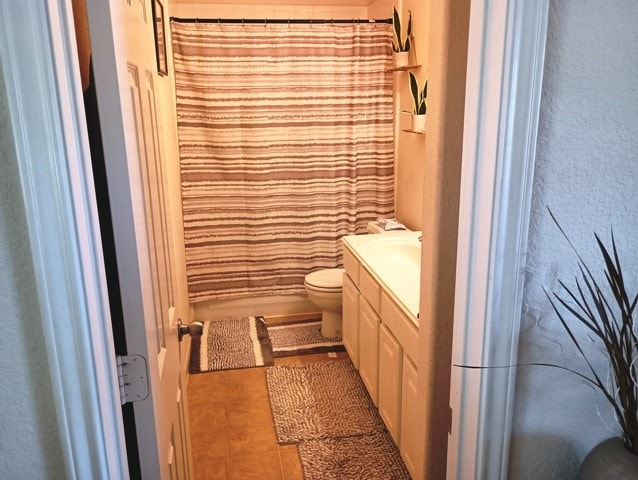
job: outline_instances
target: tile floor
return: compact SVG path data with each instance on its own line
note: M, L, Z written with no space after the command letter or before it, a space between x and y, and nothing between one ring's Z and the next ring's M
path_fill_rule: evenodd
M276 440L267 391L264 367L230 370L191 375L188 384L188 398L194 475L196 480L303 480L300 462L295 445L279 445ZM299 356L276 359L275 365L308 363L348 358L344 351L333 358L325 354Z

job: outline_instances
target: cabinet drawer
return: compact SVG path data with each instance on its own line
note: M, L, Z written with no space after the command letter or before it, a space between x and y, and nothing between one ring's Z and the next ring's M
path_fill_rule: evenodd
M343 264L347 274L348 274L353 282L357 285L359 285L359 271L360 265L357 259L348 249L344 247L343 252Z
M364 268L360 268L359 276L360 280L359 286L361 294L365 297L372 308L378 313L381 311L381 289L379 285L369 272Z

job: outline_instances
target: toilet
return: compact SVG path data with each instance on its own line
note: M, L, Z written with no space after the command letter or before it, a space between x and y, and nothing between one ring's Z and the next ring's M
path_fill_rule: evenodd
M324 269L315 271L306 275L304 283L305 289L310 300L318 307L322 310L321 335L325 337L341 336L342 314L342 289L344 268L333 268L331 269Z
M326 337L341 336L342 314L342 291L344 268L334 268L318 270L306 275L304 283L305 289L310 300L318 307L322 309L321 336ZM384 232L384 228L377 222L370 222L367 226L368 233L380 233Z

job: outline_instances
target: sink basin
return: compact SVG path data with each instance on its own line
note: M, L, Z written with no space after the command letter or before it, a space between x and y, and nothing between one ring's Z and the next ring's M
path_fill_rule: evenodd
M411 314L413 323L418 327L418 318L420 295L421 243L418 239L422 232L399 232L365 235L356 235L344 237L344 240L359 257L362 262L367 268L405 310Z
M415 238L396 237L394 238L383 238L370 242L365 249L370 255L374 255L376 258L398 266L406 264L420 266L421 258L421 243Z
M364 248L366 254L370 256L373 263L382 263L391 268L395 268L401 270L405 268L410 270L414 268L420 269L421 255L421 245L416 237L387 237L376 239L368 243Z
M380 235L379 238L369 241L362 249L362 258L373 270L378 277L393 293L413 315L417 318L419 307L419 294L421 259L421 245L416 235L404 236L390 236Z

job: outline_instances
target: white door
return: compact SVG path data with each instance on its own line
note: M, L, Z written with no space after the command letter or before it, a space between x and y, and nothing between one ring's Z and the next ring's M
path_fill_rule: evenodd
M165 193L166 181L159 126L157 76L151 0L89 0L87 5L93 52L93 60L114 230L128 354L142 354L148 361L150 396L134 404L135 417L142 474L145 479L168 479L189 478L180 380L179 350L175 312L175 279L171 263L173 258L169 210Z

